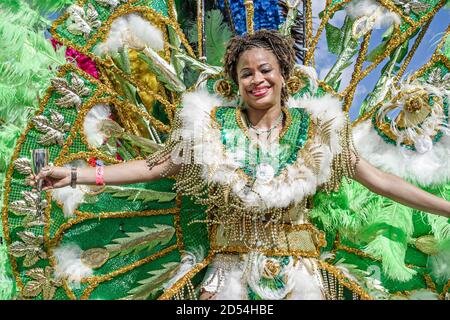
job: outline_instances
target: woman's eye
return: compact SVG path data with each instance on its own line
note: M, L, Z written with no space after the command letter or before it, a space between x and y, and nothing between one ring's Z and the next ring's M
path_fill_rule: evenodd
M265 73L263 74L271 72L273 70L269 69L265 69L261 71L263 72L261 73Z

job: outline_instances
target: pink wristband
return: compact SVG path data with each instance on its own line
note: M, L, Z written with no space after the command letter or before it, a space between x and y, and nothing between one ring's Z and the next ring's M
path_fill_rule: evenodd
M103 176L104 170L104 166L96 166L96 185L105 185Z

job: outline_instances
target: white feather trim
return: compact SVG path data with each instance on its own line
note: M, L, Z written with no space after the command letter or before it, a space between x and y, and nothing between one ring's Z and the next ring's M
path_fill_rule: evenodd
M125 46L124 39L131 34L134 36L147 46L157 51L163 50L164 46L164 40L162 31L153 25L148 21L137 14L131 13L132 14L123 15L116 19L112 24L107 40L95 47L94 53L98 55L103 55L107 53L116 53L121 47Z
M84 196L86 194L82 190L80 186L73 188L67 185L66 187L54 189L51 190L51 194L53 199L63 204L63 210L65 218L69 218L73 216L75 211L80 204L84 202ZM63 166L65 167L69 167L73 166L78 167L86 167L87 165L83 160L77 160Z
M320 300L324 299L321 289L321 285L313 273L311 273L303 262L298 263L294 265L293 260L285 267L283 272L286 285L281 290L272 289L260 285L259 280L261 279L267 257L259 253L253 252L243 256L243 260L239 260L238 256L228 255L229 259L223 259L221 255L217 256L212 263L205 278L208 283L208 291L213 292L218 291L214 298L218 300L236 300L247 299L247 285L262 298L268 300L290 299L301 300ZM216 268L221 268L223 272L223 282L221 285L219 279L212 279L213 275L217 272ZM310 261L314 264L314 259L304 259Z
M67 244L56 248L54 251L54 256L56 260L55 270L55 274L56 278L65 279L73 285L71 286L76 286L83 278L87 277L92 276L93 270L82 263L81 258L83 251L78 245L74 244Z
M435 184L441 184L450 182L450 136L444 135L440 141L435 144L431 150L423 154L408 150L402 147L398 147L385 142L376 132L370 120L368 120L356 126L353 130L354 141L359 154L373 165L385 171L399 176L405 179L410 179L416 182L422 186L429 186Z
M245 287L242 280L242 276L243 272L238 268L234 268L233 270L229 272L226 276L227 278L226 283L220 292L216 295L215 299L220 300L241 300L247 298L246 288Z
M324 300L325 297L323 296L321 288L321 284L319 284L317 278L312 275L308 271L303 265L299 265L299 267L295 268L291 276L292 276L294 283L294 287L291 293L290 298L292 300Z
M354 19L364 16L370 16L374 14L378 10L374 27L378 29L387 26L391 25L392 23L399 24L401 23L401 19L396 13L392 12L378 4L375 0L357 0L356 1L352 1L347 5L345 9L348 15Z
M269 181L265 181L257 179L253 187L253 191L249 192L244 188L246 183L236 170L240 167L239 161L244 153L239 151L235 154L224 152L219 129L212 125L211 112L214 107L226 105L226 103L216 95L211 95L204 89L184 95L183 100L183 108L179 114L182 121L182 128L180 134L185 142L190 140L193 146L191 150L185 150L185 152L194 152L195 162L203 165L203 174L205 179L223 184L232 184L232 191L241 198L248 207L271 208L286 207L291 204L300 202L304 197L315 193L317 186L326 182L331 174L330 167L333 156L341 151L339 133L345 123L345 115L341 108L339 100L328 95L318 98L289 99L287 104L289 108L303 108L310 113L313 122L332 120L330 146L321 144L319 137L313 137L313 142L323 154L319 175L314 175L305 165L300 157L295 163L287 167L288 174L276 176ZM178 153L178 149L172 154L175 158ZM190 144L186 143L185 147L190 148Z
M88 142L91 146L96 147L100 147L103 143L105 136L100 130L100 126L102 121L109 118L111 114L111 110L109 106L105 104L96 104L86 115L84 121L83 128Z

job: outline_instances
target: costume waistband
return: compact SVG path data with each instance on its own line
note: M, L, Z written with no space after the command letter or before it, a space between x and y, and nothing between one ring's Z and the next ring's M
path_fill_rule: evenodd
M272 244L268 247L263 245L259 246L248 246L244 241L227 239L223 225L213 226L211 232L211 249L217 253L238 253L259 252L263 253L267 256L287 256L318 257L320 254L320 248L326 246L325 234L310 223L297 225L287 224L282 225L285 236L278 237L277 242ZM271 230L271 226L263 230L265 231L267 238L270 238Z

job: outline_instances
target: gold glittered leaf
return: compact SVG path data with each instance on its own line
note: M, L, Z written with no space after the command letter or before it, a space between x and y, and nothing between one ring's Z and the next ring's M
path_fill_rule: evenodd
M50 124L48 120L45 116L41 115L39 115L32 118L32 121L36 129L41 132L46 132L50 126Z
M93 29L100 27L101 21L97 19L98 17L98 13L93 6L89 3L86 11L78 5L71 5L67 10L69 17L67 21L67 30L71 33L75 35L83 35L86 40L90 35Z
M48 266L44 269L40 268L31 269L26 272L26 276L33 279L27 282L24 287L22 293L24 297L36 297L42 293L44 300L51 300L56 292L56 288L62 286L62 280L54 278L54 269Z
M96 0L94 1L102 6L108 6L112 9L113 9L119 5L120 1L118 0Z
M25 267L30 267L38 261L42 259L46 259L47 255L43 249L44 240L43 236L36 236L33 232L29 231L17 232L22 241L16 241L11 244L10 251L13 256L18 257L25 257L23 263Z
M40 294L42 290L42 286L40 282L36 281L28 281L25 286L23 290L23 296L26 297L36 297Z
M323 156L323 152L322 151L316 149L320 148L320 145L316 145L307 149L303 149L301 153L304 162L306 166L307 167L312 170L315 175L318 175L320 171L321 164Z
M19 173L28 175L32 174L31 162L30 159L26 158L22 157L24 158L19 158L14 161L14 166L15 168Z
M72 76L71 81L71 87L75 93L79 95L80 96L86 96L90 94L90 89L86 86L84 82L76 73L72 73L71 76Z
M320 137L322 143L326 145L330 145L332 128L335 118L333 118L324 122L318 121L317 126L318 127L317 131Z
M53 110L50 110L50 119L42 115L37 116L32 119L36 129L43 134L37 142L45 146L49 146L54 144L58 144L63 147L64 141L65 133L70 130L70 123L64 123L64 119L63 115Z
M91 27L97 27L101 25L101 23L98 19L97 21L98 16L98 12L95 9L91 3L89 3L86 12L86 17L88 22Z
M161 269L149 272L150 277L144 280L139 281L140 286L132 289L128 292L129 295L120 300L144 300L161 288L163 284L173 277L178 271L181 263L173 262L168 262L170 263L163 264Z
M174 237L175 230L172 226L157 224L150 228L146 227L140 227L141 231L135 232L131 232L126 234L127 237L115 239L111 244L104 246L109 251L110 257L118 255L125 255L133 252L136 253L143 250L150 250L159 244L163 245L168 243Z
M62 97L55 100L55 104L61 107L66 108L76 107L78 110L82 103L81 96L88 96L91 92L89 88L85 84L83 80L75 73L71 73L71 83L69 84L66 79L62 78L55 78L51 79L52 85L56 92L62 95Z
M39 214L39 210L44 210L48 205L47 200L43 200L39 201L40 194L29 191L22 191L22 194L25 200L16 200L10 204L9 208L14 214L25 217L22 221L22 225L27 228L33 226L41 226L45 224L44 215Z

